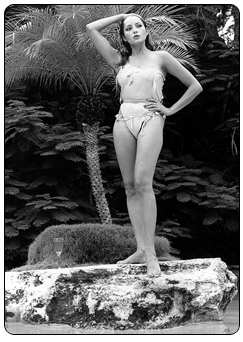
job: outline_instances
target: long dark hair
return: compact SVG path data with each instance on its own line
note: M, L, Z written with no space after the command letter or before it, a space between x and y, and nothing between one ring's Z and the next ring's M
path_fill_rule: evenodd
M119 31L122 42L122 47L120 51L119 52L121 56L121 60L117 65L117 67L125 65L128 60L129 56L132 54L132 50L130 44L126 41L124 39L124 23L125 19L121 21ZM149 50L153 51L154 49L154 48L150 40L150 37L148 33L145 41L145 45ZM145 28L147 28L147 25L145 21L140 15L136 14L131 14L131 16L137 16L142 22Z

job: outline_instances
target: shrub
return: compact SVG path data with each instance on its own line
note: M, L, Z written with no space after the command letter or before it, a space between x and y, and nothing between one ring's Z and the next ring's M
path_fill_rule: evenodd
M42 232L29 247L27 266L23 266L22 269L41 268L49 268L56 267L57 263L57 258L53 248L53 237L64 237L64 245L61 257L61 263L62 267L70 267L88 263L99 264L115 263L119 260L126 258L136 250L136 243L133 231L130 226L91 224L82 224L70 225L65 224L48 227ZM167 260L175 258L169 254L170 250L170 243L165 237L155 237L155 247L158 259Z

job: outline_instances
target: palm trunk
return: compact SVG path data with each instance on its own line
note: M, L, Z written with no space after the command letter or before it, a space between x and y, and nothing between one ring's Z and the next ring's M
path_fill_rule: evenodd
M91 126L87 124L83 124L83 128L85 137L86 145L85 143L86 149L86 158L88 166L90 179L91 183L92 191L101 222L104 224L108 224L112 223L110 212L103 185L99 156L98 145L98 141L99 123L97 122Z

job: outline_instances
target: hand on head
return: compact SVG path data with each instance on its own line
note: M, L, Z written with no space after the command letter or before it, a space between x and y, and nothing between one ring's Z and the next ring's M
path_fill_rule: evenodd
M140 18L142 21L143 19L139 14L133 13L127 13L129 14L124 14L123 16L123 20L124 20L128 17L132 16L136 16Z

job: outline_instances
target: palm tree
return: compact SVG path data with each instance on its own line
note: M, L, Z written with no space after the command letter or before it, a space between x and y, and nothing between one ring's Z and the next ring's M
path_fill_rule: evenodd
M195 61L188 52L188 48L195 48L192 32L182 22L177 19L176 14L180 8L179 6L168 6L154 5L150 6L122 5L58 5L51 9L40 9L24 7L21 13L12 16L6 23L5 78L6 84L10 86L16 81L32 79L45 88L60 86L65 79L80 90L80 100L77 107L76 120L78 129L83 128L86 144L86 156L92 190L100 218L102 223L111 223L111 217L102 180L99 158L98 137L99 127L104 117L104 108L102 104L102 98L107 95L102 92L104 84L115 82L115 74L93 47L86 32L86 24L99 18L122 13L136 12L142 15L146 20L155 46L166 50L176 57L180 62L197 70ZM120 48L121 44L118 34L118 25L114 24L104 30L104 34L115 47Z

